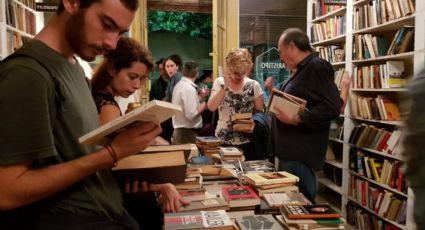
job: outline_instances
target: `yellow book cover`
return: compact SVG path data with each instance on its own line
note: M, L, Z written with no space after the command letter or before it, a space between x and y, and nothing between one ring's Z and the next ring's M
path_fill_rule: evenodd
M281 171L279 172L271 172L255 173L251 173L245 174L245 178L249 183L257 186L258 185L272 184L281 183L293 184L299 181L298 177L285 171Z

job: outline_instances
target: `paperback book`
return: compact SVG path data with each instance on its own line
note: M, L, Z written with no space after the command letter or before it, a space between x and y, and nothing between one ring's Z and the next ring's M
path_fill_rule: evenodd
M164 225L165 229L169 230L186 229L203 229L226 230L233 230L233 223L227 215L226 211L222 210L215 211L196 211L190 212L168 213L164 214Z
M289 115L294 115L303 112L306 108L307 101L303 99L287 93L280 91L276 89L273 89L272 91L270 100L268 106L268 111L275 113L277 113L276 108L275 110L276 107L280 109L285 111Z
M278 172L274 172L254 173L249 173L245 174L245 178L247 181L249 183L256 186L270 184L287 184L289 185L294 184L299 181L298 177L285 171L282 171Z
M153 122L159 124L164 121L170 118L177 113L182 111L180 106L164 101L153 100L137 108L126 114L111 121L88 133L84 135L79 138L79 142L83 144L98 145L105 145L109 143L114 136L118 133L122 131L127 127L135 126L140 122Z

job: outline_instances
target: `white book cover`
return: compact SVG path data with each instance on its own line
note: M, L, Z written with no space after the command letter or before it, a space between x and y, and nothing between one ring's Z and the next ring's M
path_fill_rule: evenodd
M100 145L106 145L118 132L122 131L125 127L133 125L138 122L152 122L158 124L170 118L177 113L182 111L180 106L164 101L153 100L128 113L123 116L117 118L84 135L79 138L79 142L83 144Z

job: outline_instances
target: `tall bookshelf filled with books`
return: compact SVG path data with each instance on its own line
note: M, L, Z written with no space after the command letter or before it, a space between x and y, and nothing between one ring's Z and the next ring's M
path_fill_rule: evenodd
M389 226L396 229L414 229L412 214L413 195L407 187L401 166L403 162L400 141L403 116L400 111L407 82L419 73L424 66L425 30L422 25L425 21L425 1L405 0L309 0L307 29L312 43L322 58L326 59L336 68L335 80L338 85L339 71L347 70L352 76L352 83L347 106L342 116L332 123L329 146L329 154L324 167L325 177L318 180L322 185L329 188L338 194L340 208L349 223L359 229L369 229L365 226ZM339 173L334 173L340 169Z
M35 0L0 0L0 59L4 58L18 48L27 40L33 37L36 32L36 19L35 4Z
M325 5L325 0L311 0L308 5L308 24L307 29L311 39L311 44L318 53L320 57L330 62L335 70L335 77L338 88L340 88L340 81L345 70L346 66L346 37L347 32L346 28L347 6L345 2L339 1L338 4ZM343 165L343 135L342 135L344 120L343 115L332 121L330 138L325 163L323 167L323 171L319 173L319 190L325 200L339 210L342 204L341 198L343 193L342 181Z

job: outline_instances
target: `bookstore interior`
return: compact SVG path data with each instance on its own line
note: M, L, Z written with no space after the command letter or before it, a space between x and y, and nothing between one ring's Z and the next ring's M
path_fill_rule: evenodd
M183 197L192 202L177 213L167 213L164 217L165 229L370 229L415 229L413 214L414 197L404 175L401 141L404 109L402 99L407 91L406 86L409 81L420 73L425 63L425 0L308 0L304 1L268 0L267 3L295 5L305 2L299 16L291 16L284 25L275 21L282 20L275 12L249 17L254 14L247 9L248 0L204 1L186 0L192 5L197 2L208 2L214 18L213 34L212 45L211 53L213 76L219 76L218 66L225 66L225 54L235 46L246 48L253 54L255 61L254 77L264 89L264 77L266 73L276 76L275 88L279 87L290 74L281 64L276 43L281 32L288 27L299 27L308 34L312 46L321 58L331 63L335 73L335 83L339 89L345 73L351 74L351 85L346 108L331 124L327 151L323 170L318 172L319 191L315 202L309 201L297 188L298 177L284 171L279 171L268 160L246 161L243 152L237 148L223 145L223 141L213 136L197 136L195 143L182 145L150 146L142 153L121 161L112 171L120 182L132 179L144 180L153 183L173 183ZM6 57L35 35L43 25L45 11L53 9L46 6L40 11L36 9L36 0L0 0L0 60ZM163 122L181 109L163 103L140 102L144 105L110 126L89 134L80 138L80 143L101 144L107 143L113 132L137 120L146 121L143 116L151 118L157 123ZM304 100L276 90L264 98L295 113L301 113L306 106ZM252 114L241 114L233 121L239 129L250 129L252 124ZM145 35L131 32L129 35L148 45ZM146 4L142 4L141 12L147 12ZM140 93L140 98L146 97L146 90ZM280 26L275 33L270 27ZM142 3L162 2L146 0ZM228 31L241 31L237 35ZM222 9L229 9L224 14Z

